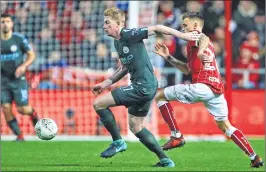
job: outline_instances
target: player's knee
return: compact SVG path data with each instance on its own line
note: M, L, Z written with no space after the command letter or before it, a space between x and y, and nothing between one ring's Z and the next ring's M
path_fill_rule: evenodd
M139 123L141 124L133 123L135 122L130 122L129 127L130 127L130 131L134 134L135 134L142 130L143 126L143 124Z
M2 104L1 106L4 114L7 114L5 115L12 113L12 106L9 104Z
M156 102L160 101L161 99L161 95L160 91L156 93L155 98Z
M18 107L18 112L23 115L28 115L32 113L32 108L29 106L22 106Z
M94 109L97 110L104 109L108 107L103 103L103 101L101 99L96 99L93 104Z
M226 131L231 127L232 127L231 123L227 120L217 121L216 119L216 123L220 130L226 134Z
M156 103L157 102L165 100L165 98L163 90L161 90L157 92L155 96Z
M143 126L130 126L130 131L134 134L138 133L139 132L143 129Z

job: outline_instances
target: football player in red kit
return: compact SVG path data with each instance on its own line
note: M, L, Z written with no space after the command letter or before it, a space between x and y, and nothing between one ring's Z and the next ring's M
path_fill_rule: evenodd
M173 109L169 102L175 100L180 102L189 104L193 103L202 102L214 118L218 127L223 132L234 141L234 143L244 151L248 155L251 160L251 167L259 167L264 165L262 159L256 154L248 141L240 130L231 125L228 119L228 110L227 103L224 97L224 87L215 59L213 43L210 41L205 42L206 48L203 49L204 42L200 42L201 46L199 48L194 40L187 43L187 63L184 63L171 56L167 47L163 44L156 44L154 52L156 53L164 58L175 67L186 74L192 74L192 84L180 84L168 87L165 88L157 92L156 97L157 104L164 119L167 123L171 131L171 136L169 141L162 146L163 150L169 150L173 148L184 146L185 141L179 129L176 121L173 115ZM197 12L190 12L183 15L183 28L185 32L190 32L194 31L201 32L204 25L204 20L202 15Z

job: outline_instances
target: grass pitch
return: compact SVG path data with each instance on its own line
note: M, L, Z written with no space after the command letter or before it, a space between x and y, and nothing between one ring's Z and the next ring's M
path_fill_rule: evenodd
M99 157L100 154L111 142L60 142L52 141L34 142L30 141L26 142L11 142L3 141L1 144L1 150L2 160L1 165L2 171L265 171L265 168L253 169L249 167L250 159L231 141L221 143L219 142L187 142L183 148L178 148L167 152L170 158L172 158L176 165L176 168L165 168L151 167L159 161L156 156L145 148L140 142L128 142L128 148L125 152L120 153L109 159L104 159ZM251 143L256 152L264 159L265 155L265 140L252 140ZM160 144L164 143L166 140L161 140Z

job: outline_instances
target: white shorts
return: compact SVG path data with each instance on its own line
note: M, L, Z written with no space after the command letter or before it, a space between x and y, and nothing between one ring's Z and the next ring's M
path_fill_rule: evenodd
M176 100L183 103L190 104L200 102L202 102L208 110L215 118L216 121L223 121L228 119L228 110L227 103L225 99L223 94L215 94L206 84L200 83L196 83L194 84L179 84L174 86L166 87L164 90L164 94L166 98L170 101Z

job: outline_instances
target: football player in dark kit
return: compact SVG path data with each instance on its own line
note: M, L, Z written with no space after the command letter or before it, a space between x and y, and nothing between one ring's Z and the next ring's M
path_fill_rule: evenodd
M2 14L1 17L1 106L6 120L10 128L17 137L16 141L23 141L24 139L23 135L20 129L17 121L12 112L12 102L15 101L17 108L18 112L24 115L30 115L33 125L37 124L38 118L36 112L32 107L28 105L28 87L25 75L26 68L30 66L35 59L35 54L32 49L27 40L23 35L13 32L13 23L12 16L8 14ZM24 54L28 57L24 60Z
M143 40L148 38L148 36L153 35L157 32L174 35L185 40L199 40L200 35L194 33L186 34L162 25L158 25L136 29L125 29L125 14L117 8L109 8L104 11L104 24L103 28L108 36L114 37L114 44L119 56L122 67L115 72L113 76L98 84L93 87L93 93L97 95L101 94L108 87L116 82L129 73L131 77L131 83L129 86L121 87L96 98L93 105L102 122L111 135L113 140L112 144L107 149L101 153L101 157L106 158L112 157L119 152L125 151L127 149L127 145L122 138L118 129L113 115L109 107L116 106L125 106L128 108L130 129L140 141L144 145L151 151L155 153L160 161L155 165L159 167L174 167L175 165L171 159L167 157L151 132L146 129L143 125L144 119L148 112L152 101L156 93L158 86L156 78L146 49Z

